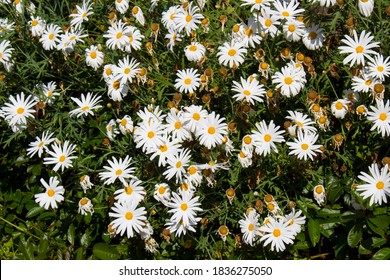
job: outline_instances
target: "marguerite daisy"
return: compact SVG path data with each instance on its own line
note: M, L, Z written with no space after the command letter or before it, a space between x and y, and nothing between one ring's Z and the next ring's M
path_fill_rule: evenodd
M188 68L190 69L178 70L177 75L177 77L175 81L175 88L179 90L182 93L192 93L196 91L199 88L200 84L200 76L197 72L197 70L193 68Z
M35 194L34 196L36 202L40 204L38 205L48 210L50 206L53 210L54 209L58 208L58 203L62 202L64 199L63 195L65 191L64 187L59 185L60 182L58 181L57 177L50 177L49 179L49 183L47 183L44 179L40 179L41 184L43 185L45 189L44 193Z
M385 104L384 102L385 101L381 100L379 102L378 100L376 106L370 106L371 111L367 111L367 119L373 123L371 130L372 131L376 129L380 134L381 132L382 137L390 136L390 102L388 99Z
M102 101L101 100L101 96L97 96L97 95L93 96L91 92L88 92L87 95L81 94L81 99L73 97L71 97L71 98L79 107L69 112L70 116L76 115L79 119L80 116L83 120L83 117L89 115L89 114L93 116L94 114L93 110L99 109L103 106L97 104Z
M271 153L271 149L276 152L278 152L278 150L275 143L281 143L285 141L282 135L284 131L279 130L280 126L276 126L272 119L268 126L264 119L260 123L256 123L256 130L252 130L252 135L253 141L255 148L255 152L259 155L265 156Z
M318 135L310 132L304 132L299 130L297 134L297 138L294 139L294 142L286 142L286 143L289 147L290 151L289 155L297 155L298 159L302 159L307 160L309 157L312 161L317 154L315 153L319 153L323 152L320 149L322 145L317 145L314 143L318 140Z
M30 146L27 150L27 156L28 154L31 158L32 157L37 153L38 153L38 157L41 157L43 153L43 152L48 150L47 146L54 141L55 141L55 138L53 138L54 133L50 133L49 131L44 131L42 134L41 138L37 136L36 139L36 141L30 143L29 146Z
M260 241L264 241L264 247L271 243L271 251L277 250L275 252L280 252L286 250L286 244L293 244L293 240L295 239L295 235L293 230L289 227L288 222L285 222L281 219L275 219L269 216L268 222L261 226L260 231L265 233L260 239Z
M262 98L263 98L266 92L263 85L259 83L257 79L252 76L251 76L246 79L246 80L242 77L240 78L241 82L241 83L236 82L238 81L233 81L233 85L232 90L233 91L238 93L234 95L232 97L238 101L245 100L251 104L254 105L255 101L260 102L264 102Z
M133 173L133 172L135 168L131 167L130 168L131 163L131 159L132 158L127 155L124 159L120 158L119 159L119 160L112 156L112 160L108 160L109 166L104 166L103 168L108 171L101 172L99 173L99 177L103 180L105 180L103 184L109 185L113 183L118 179L124 184L126 184L126 183L125 179L132 178L134 178Z
M200 124L200 130L198 131L200 144L205 146L210 149L215 147L219 144L222 144L224 137L228 133L227 129L227 125L224 118L220 118L219 114L215 114L215 112L211 112Z
M51 146L51 147L53 151L48 150L47 152L52 157L48 157L44 158L44 164L53 164L55 165L53 169L53 171L57 171L60 167L62 172L66 168L72 167L72 160L78 157L76 156L71 156L75 151L76 145L74 145L70 144L68 140L66 140L61 148L60 144L54 143Z
M228 66L231 68L236 68L244 62L245 56L248 50L244 47L243 43L233 40L230 42L226 42L221 46L218 47L219 52L218 50L217 57L218 55L218 60L221 65Z

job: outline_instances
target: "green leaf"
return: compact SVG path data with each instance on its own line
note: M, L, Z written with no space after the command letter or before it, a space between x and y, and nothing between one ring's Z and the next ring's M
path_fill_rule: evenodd
M32 260L34 258L33 249L32 245L28 242L22 238L19 243L18 249L22 252L24 259L28 260Z
M71 224L68 229L67 234L67 239L71 245L74 245L75 237L75 229L73 224Z
M357 224L352 227L348 234L347 241L349 246L352 247L356 247L358 243L359 243L363 233L362 230L362 226L359 224Z
M370 229L376 233L382 236L386 235L385 234L385 232L390 223L390 216L385 215L381 215L379 216L373 216L367 219L367 224Z
M45 234L40 241L38 249L38 259L46 259L46 254L48 250L49 245L47 236Z
M41 213L45 211L46 210L42 207L38 206L39 207L35 207L31 209L30 209L26 215L26 218L30 218L36 216Z
M120 258L119 254L115 248L115 247L109 245L105 243L98 243L94 245L93 250L93 254L100 259L105 260L116 260Z
M320 230L321 232L320 222L317 220L310 219L308 223L308 229L309 235L311 242L313 245L317 244L320 239Z
M390 248L388 247L384 248L383 248L376 252L372 258L374 260L386 260L390 259Z
M372 252L372 251L366 248L361 244L360 244L358 249L358 253L361 255L365 255L373 253Z

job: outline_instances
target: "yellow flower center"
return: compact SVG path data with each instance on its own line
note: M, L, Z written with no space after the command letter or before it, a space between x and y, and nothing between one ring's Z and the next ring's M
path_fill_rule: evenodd
M268 203L272 202L273 200L273 196L269 194L267 194L264 198L265 202Z
M251 231L255 230L254 229L254 226L251 222L248 226L248 230Z
M120 82L119 81L115 81L113 84L113 88L116 90L118 90L120 87Z
M190 51L196 51L197 50L197 46L193 45L192 44L189 48Z
M370 80L366 80L365 83L366 86L370 86L372 83L372 81Z
M36 26L38 24L38 20L33 20L31 23L32 26Z
M307 150L309 148L308 144L305 143L301 144L302 151L303 150Z
M87 15L87 12L83 12L82 16L84 19Z
M231 49L228 51L228 55L230 56L234 56L235 55L237 51L235 49Z
M126 188L125 186L125 191L127 195L131 195L133 191L133 188L131 186L127 186Z
M272 21L270 19L266 19L264 23L265 26L270 27L272 25Z
M76 37L75 35L72 36L68 39L71 41L77 38Z
M360 46L357 46L355 50L356 50L356 53L361 53L365 50L364 49L363 47L359 45Z
M303 127L303 123L298 121L297 120L297 125L302 128Z
M81 108L82 111L86 111L89 110L90 107L89 106L85 106Z
M275 237L279 237L281 235L281 231L279 229L275 229L273 230L273 234Z
M267 135L264 135L264 141L266 142L270 142L272 138L273 137L269 134L265 134Z
M377 71L379 72L383 72L384 71L384 67L382 66L377 66Z
M252 93L248 90L244 90L243 93L245 96L250 96L251 94Z
M164 186L160 186L158 189L158 193L161 195L163 195L165 193L166 189Z
M93 50L90 54L90 56L92 59L96 59L97 55L98 54L94 51Z
M384 182L382 181L380 181L376 183L376 188L380 190L384 188Z
M55 195L55 191L51 189L50 188L47 192L47 194L49 197L53 197Z
M186 203L182 203L184 204L180 204L182 205L180 206L181 210L186 211L188 209L188 205Z
M220 226L219 230L219 234L222 235L227 235L229 231L229 229L225 226Z
M165 152L169 149L168 148L166 144L162 145L161 144L159 148L161 152Z
M45 143L42 141L38 144L38 148L41 148Z
M110 68L106 68L105 72L107 76L111 75L112 71Z
M208 129L208 133L212 135L215 134L216 130L215 127L209 127Z
M325 124L327 120L328 119L324 116L321 116L318 120L319 123L321 124Z
M120 125L125 127L127 123L127 120L126 119L122 119L120 123Z
M192 80L190 78L187 78L184 80L184 84L189 85L191 84Z
M271 211L275 210L275 205L271 203L267 205L268 210Z
M263 70L267 70L269 66L267 62L261 62L260 64L260 68Z
M194 175L196 172L197 171L195 167L194 166L190 166L192 167L189 167L188 171L190 175Z
M19 114L23 114L25 110L23 109L25 108L19 107L17 110L18 115Z
M243 138L245 144L249 145L250 144L252 140L250 136L245 136L244 139Z
M247 28L245 32L246 36L249 36L247 37L252 36L253 32L253 31L251 28Z
M54 34L52 33L48 36L49 40L53 40L54 38Z
M338 102L335 104L335 108L338 110L342 110L343 108L344 107L342 102Z
M129 74L131 70L130 68L125 68L124 72L125 74Z
M177 129L177 130L181 128L181 122L177 121L176 121L174 125L175 129Z
M182 165L181 161L178 161L176 164L176 168L180 168Z
M133 218L133 214L131 212L127 212L125 215L125 218L128 220L132 220Z
M312 32L309 33L309 37L311 40L315 40L317 37L317 33L312 31Z
M290 77L286 77L284 80L285 84L290 85L293 81L294 80Z
M297 29L296 28L295 25L291 24L288 26L288 31L293 32Z
M59 162L64 162L66 158L64 155L61 155L59 159Z
M190 22L192 20L192 16L191 15L187 15L185 19L187 21L185 22Z
M237 33L240 29L240 25L238 24L237 24L233 26L233 32Z
M121 169L117 169L119 170L116 170L115 174L118 176L122 174L123 171Z
M89 201L87 198L83 198L80 200L80 204L82 205L86 205Z
M379 116L379 120L384 121L387 119L387 114L383 113L382 112Z
M193 115L193 119L197 121L201 120L200 119L200 114L198 113L194 113Z
M136 5L134 8L133 6L132 12L134 15L138 13L139 11L139 9Z
M120 39L122 36L123 35L122 32L118 32L116 35L116 39Z
M242 158L246 158L246 155L241 151L240 150L239 156Z
M315 192L318 194L322 194L323 192L323 187L322 186L318 186L315 188Z
M288 11L283 11L282 14L284 17L289 17L290 15Z
M149 131L147 135L147 137L151 139L152 138L153 138L155 134L154 133L153 131Z

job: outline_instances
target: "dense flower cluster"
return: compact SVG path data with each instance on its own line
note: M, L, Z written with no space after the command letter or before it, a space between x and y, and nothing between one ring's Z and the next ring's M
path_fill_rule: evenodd
M6 90L0 109L0 118L14 135L26 133L29 143L24 155L44 166L50 179L39 178L45 192L35 194L35 202L45 209L58 209L66 199L77 201L79 215L94 215L94 195L112 197L108 214L112 221L107 225L111 237L118 235L130 238L138 234L149 252L156 252L158 245L152 235L165 229L179 237L196 233L204 218L210 218L213 211L220 211L220 201L207 202L209 189L230 187L245 198L231 219L243 218L235 221L235 234L241 234L243 243L253 246L260 244L277 252L284 251L305 228L307 211L294 202L303 196L318 208L327 204L324 182L312 180L307 189L293 197L288 196L284 188L294 188L298 177L291 173L289 186L274 187L290 160L297 169L308 169L304 173L308 178L330 154L327 150L339 151L354 119L354 124L379 141L390 141L390 106L386 86L390 72L390 60L373 31L360 26L348 26L349 33L335 35L319 18L328 18L328 13L343 9L342 1L310 1L310 8L297 0L236 1L237 16L223 5L230 5L228 0L215 6L215 1L150 1L146 4L140 1L110 0L110 13L99 26L95 25L103 8L97 1L83 0L61 21L55 20L32 2L1 0L0 6L12 10L19 18L0 18L0 65L8 76L22 69L16 56L21 53L16 34L26 27L32 45L50 58L45 66L55 69L53 60L67 61L76 60L76 65L97 84L88 83L89 88L74 89L71 81L63 79L60 69L45 77L33 87L16 92ZM373 163L368 167L371 175L362 171L356 178L357 186L350 192L369 201L369 206L385 204L390 193L389 165ZM88 140L93 120L104 148L97 165L86 166L78 178L83 197L67 198L69 176L74 176L90 155L77 134ZM374 10L375 1L355 1L361 17L370 17ZM339 65L328 63L322 75L315 65L331 53L339 59ZM351 70L352 75L340 83L340 68ZM226 226L217 224L223 242L230 232ZM62 127L70 125L77 131L72 135L63 134ZM230 205L238 199L233 191L226 191ZM52 115L57 105L61 104L62 119ZM155 221L150 211L159 211L163 221ZM214 9L221 10L220 16L212 22L211 13ZM321 83L326 83L328 90L334 93L321 91ZM265 176L273 177L267 184L261 184ZM218 40L210 40L213 32L218 32ZM254 180L246 175L253 171L257 172ZM149 162L155 166L152 173L148 171ZM246 195L250 192L255 199L251 202ZM243 191L247 180L250 187ZM309 18L313 12L319 17ZM59 125L47 126L51 121Z

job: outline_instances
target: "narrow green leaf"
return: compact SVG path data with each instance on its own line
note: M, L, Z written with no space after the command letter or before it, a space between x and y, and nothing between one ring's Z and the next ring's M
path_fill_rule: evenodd
M38 249L38 259L44 259L46 258L46 254L48 250L49 245L47 236L45 234L40 241Z
M372 252L372 251L366 248L361 244L360 244L358 249L358 253L361 255L365 255L373 253Z
M38 206L39 207L35 207L31 209L30 209L26 215L26 218L30 218L36 216L41 213L45 211L46 210L42 207Z
M30 243L25 240L22 238L19 243L18 249L22 252L23 255L26 260L32 260L34 258L33 253L33 249Z
M356 247L360 241L361 238L363 233L362 230L362 226L359 224L357 224L352 227L348 234L347 241L349 246L352 247Z
M68 229L67 235L67 239L71 245L74 245L75 237L75 229L73 224L71 224Z
M115 248L105 243L98 243L94 245L93 250L93 254L100 259L105 260L116 260L120 258L119 254Z
M319 221L317 220L310 219L308 223L308 231L311 242L313 245L317 244L320 239L320 233L321 229Z
M374 260L386 260L390 259L390 248L388 247L384 248L383 248L376 252L372 258Z

